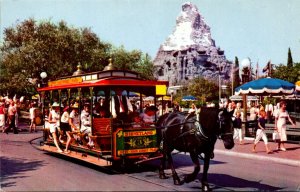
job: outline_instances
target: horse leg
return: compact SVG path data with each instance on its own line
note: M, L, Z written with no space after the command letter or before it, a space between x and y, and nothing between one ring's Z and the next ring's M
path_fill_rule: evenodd
M194 164L194 171L190 174L186 175L184 179L185 182L188 183L195 180L200 170L200 163L198 159L198 155L196 153L192 152L190 152L190 156Z
M201 182L202 184L202 191L210 191L209 185L207 179L208 172L211 155L211 152L207 152L209 153L205 153L204 163L203 174Z
M167 179L167 178L164 171L165 167L166 155L167 154L163 153L163 157L161 159L159 170L159 178L162 179Z
M175 185L180 185L184 183L181 183L179 178L176 172L173 164L173 160L172 157L171 152L168 152L167 154L168 162L172 171L173 180Z

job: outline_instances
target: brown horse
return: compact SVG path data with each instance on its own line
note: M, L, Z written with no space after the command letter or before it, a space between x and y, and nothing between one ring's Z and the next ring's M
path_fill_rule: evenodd
M232 114L225 109L221 110L214 108L201 108L199 123L194 114L185 115L185 113L175 112L165 114L158 119L157 125L158 139L163 155L159 170L159 175L161 179L165 179L166 177L164 172L166 157L171 168L174 182L175 185L179 185L193 181L197 177L200 167L199 158L204 159L204 165L203 176L201 181L202 185L202 190L206 191L210 189L207 180L207 175L209 167L210 159L214 157L214 148L217 138L221 138L226 149L230 149L234 147L232 120ZM174 168L171 152L175 149L181 152L189 152L191 158L194 164L194 170L192 173L185 176L184 181L181 182ZM205 154L203 158L201 154Z

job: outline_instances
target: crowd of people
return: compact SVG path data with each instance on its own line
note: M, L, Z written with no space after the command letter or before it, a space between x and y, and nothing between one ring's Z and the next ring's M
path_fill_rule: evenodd
M107 101L105 98L101 98L91 106L89 102L85 101L82 104L82 110L79 114L79 103L73 100L70 105L63 103L60 106L58 102L52 103L51 107L45 110L45 116L47 120L45 124L49 129L58 152L63 152L68 153L70 143L73 138L80 144L81 137L71 134L73 132L79 132L88 136L88 147L93 147L94 143L90 137L92 134L91 121L91 117L98 118L106 118L113 117L114 122L119 122L126 123L132 127L153 126L158 117L166 113L173 111L184 111L175 100L169 107L169 103L161 104L157 106L146 104L140 109L140 102L131 103L127 96L122 95L122 90L116 90L116 95ZM286 126L288 120L294 127L295 125L286 110L286 105L285 101L281 101L274 106L269 102L265 105L252 103L250 107L248 120L253 121L257 121L256 136L253 145L252 151L256 153L256 147L260 140L263 140L267 153L271 153L266 132L265 134L266 123L274 122L274 129L280 137L277 141L278 145L277 150L286 151L284 144L287 141ZM8 99L10 100L0 100L0 127L3 133L7 133L12 130L16 135L19 131L18 128L18 120L20 113L20 100ZM239 144L243 145L244 142L242 126L245 116L241 102L227 101L219 106L226 107L228 111L233 111L233 117L234 139L238 140ZM36 109L38 108L35 102L31 102L29 110L30 125L29 132L36 132ZM199 120L200 107L195 105L195 103L191 103L190 107L187 112L196 114ZM60 147L59 142L67 144L63 151ZM206 107L215 107L208 103ZM66 137L66 142L61 138Z
M8 132L12 129L14 134L18 134L19 132L19 122L20 110L20 106L21 104L19 99L1 99L0 102L0 127L2 130L2 132L8 134Z

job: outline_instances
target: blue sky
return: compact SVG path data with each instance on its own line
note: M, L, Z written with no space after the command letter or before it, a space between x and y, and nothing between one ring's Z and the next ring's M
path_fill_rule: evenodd
M0 0L0 6L1 42L3 42L3 29L7 27L15 26L26 19L33 18L38 21L43 20L49 20L55 23L62 20L66 21L68 25L78 28L85 27L89 27L102 40L110 43L116 46L124 45L127 50L137 49L147 53L154 59L159 47L172 32L174 30L176 19L181 10L181 5L187 0ZM211 28L212 37L215 41L217 46L224 50L227 58L233 62L236 55L241 62L244 58L249 57L254 64L259 63L261 69L270 60L276 64L282 63L286 65L288 49L290 46L294 62L300 62L300 0L196 0L190 1L198 7L200 13Z

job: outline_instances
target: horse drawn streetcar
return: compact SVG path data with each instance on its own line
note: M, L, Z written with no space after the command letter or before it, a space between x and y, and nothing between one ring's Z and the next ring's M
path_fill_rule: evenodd
M113 68L111 62L103 71L90 73L82 73L80 68L71 76L61 78L54 81L49 81L47 85L38 90L41 96L43 105L42 109L44 120L44 132L43 141L39 147L43 150L53 153L58 153L101 166L124 163L128 161L135 162L148 158L156 153L158 148L156 129L153 122L157 120L156 113L152 113L154 121L149 123L144 123L135 121L135 117L140 118L140 113L144 113L144 102L143 97L153 96L154 102L149 107L155 110L156 98L167 94L168 81L146 80L141 78L137 72L122 70L117 70ZM67 114L68 121L64 122L63 118L64 114Z
M222 140L225 148L230 149L234 147L232 123L232 111L228 112L226 108L221 109L202 107L198 119L194 113L188 114L177 111L166 113L157 118L156 98L167 94L168 81L147 80L140 78L138 73L130 71L114 70L111 63L103 71L85 74L80 73L80 69L71 76L48 82L47 86L39 89L43 105L44 123L44 139L40 147L43 150L68 156L101 166L122 165L129 163L138 163L160 158L161 162L159 168L159 177L163 179L167 178L164 172L166 159L168 160L172 173L174 184L178 185L195 180L200 169L199 157L204 163L202 179L202 190L206 191L210 190L207 178L210 160L214 155L214 146L218 138ZM174 168L171 152L175 149L181 152L188 152L194 165L194 169L192 173L185 176L182 181L178 176ZM143 97L154 97L154 103L144 109ZM138 107L129 98L132 94L136 96Z

